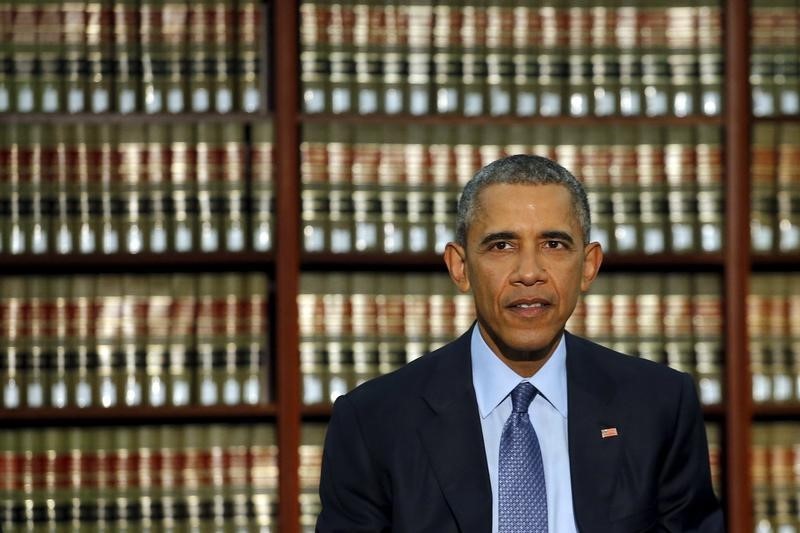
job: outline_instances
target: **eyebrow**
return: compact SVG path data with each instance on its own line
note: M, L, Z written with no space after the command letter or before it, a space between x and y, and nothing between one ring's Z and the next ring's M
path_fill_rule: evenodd
M517 233L510 231L501 231L487 234L481 241L480 245L486 245L490 243L498 241L519 239L519 237ZM576 242L574 239L569 233L557 230L550 230L542 233L541 238L549 240L562 240L572 245Z

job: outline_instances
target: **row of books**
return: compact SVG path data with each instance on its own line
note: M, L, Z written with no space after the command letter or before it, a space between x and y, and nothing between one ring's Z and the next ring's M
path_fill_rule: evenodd
M226 531L269 533L276 530L278 491L278 453L274 427L266 424L192 424L176 426L4 429L0 438L0 527L5 531Z
M624 125L579 127L533 124L471 128L442 125L361 125L357 129L334 123L327 126L307 125L302 134L301 157L303 246L306 251L359 252L440 252L453 237L457 199L463 184L482 166L507 154L534 153L556 159L586 184L593 218L592 239L601 243L606 251L617 253L720 252L723 238L723 178L721 129L715 126L684 126L664 127Z
M753 129L751 172L752 193L751 198L751 238L753 250L760 252L793 252L800 251L800 122L787 122L782 124L766 123L756 123Z
M452 340L467 330L475 319L472 295L461 294L446 274L349 274L348 273L303 274L298 302L301 341L300 352L302 383L302 399L305 404L328 403L362 382L390 371ZM723 398L723 349L722 278L715 274L621 274L607 273L600 276L588 294L584 295L567 325L568 330L630 355L650 359L693 374L699 386L701 402L708 405L719 404Z
M325 425L320 423L305 423L301 429L301 437L299 475L299 480L301 495L301 533L314 533L316 518L321 508L318 491L320 469L322 461L325 430ZM713 423L706 423L712 480L715 491L718 496L722 496L721 471L721 450L720 429L718 425Z
M12 123L4 126L0 136L0 254L54 254L113 253L268 250L273 246L273 130L268 120L246 128L240 124L213 122L168 125L156 124L93 125L77 124Z
M769 273L771 274L754 274L750 281L750 290L747 300L747 319L749 343L750 366L753 399L757 402L800 402L800 275L795 273L787 274Z
M367 379L392 371L426 352L435 349L465 332L474 320L474 307L471 294L460 294L447 274L388 274L326 272L301 275L298 303L300 335L300 362L302 381L302 400L304 404L328 403Z
M753 514L754 532L795 532L800 530L798 489L800 482L797 465L800 455L800 424L788 422L753 423L752 432L752 444L750 452L750 462L753 497Z
M546 116L563 115L718 115L722 108L721 8L718 1L683 2L676 6L664 3L638 2L623 6L602 0L595 7L582 0L555 1L453 2L412 2L407 5L349 0L333 2L307 1L301 3L300 31L301 47L301 82L306 113L383 113Z
M664 363L679 370L692 374L699 388L700 400L705 405L721 404L724 396L724 347L723 340L722 277L716 274L655 274L601 273L588 293L582 297L567 324L568 330L626 354Z
M263 404L269 399L268 282L262 273L225 273L221 274L117 275L59 277L7 276L0 281L0 406L9 409L24 407L89 407L240 404Z
M797 115L800 111L800 59L797 52L797 44L800 40L800 20L798 16L799 4L793 0L752 0L750 10L751 24L750 31L751 43L750 74L749 78L751 89L753 114L757 116L788 115Z
M257 111L263 108L266 96L265 65L267 55L265 10L261 0L222 0L211 3L176 0L91 0L84 2L41 2L24 0L0 3L0 112L85 112L152 113Z

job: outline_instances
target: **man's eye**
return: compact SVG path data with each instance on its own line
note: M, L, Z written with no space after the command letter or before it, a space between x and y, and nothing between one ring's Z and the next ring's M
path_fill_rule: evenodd
M502 241L494 243L493 248L499 250L504 250L509 248L509 243L504 241Z
M546 246L551 249L556 249L565 247L561 241L553 240L548 240L550 241L546 241Z

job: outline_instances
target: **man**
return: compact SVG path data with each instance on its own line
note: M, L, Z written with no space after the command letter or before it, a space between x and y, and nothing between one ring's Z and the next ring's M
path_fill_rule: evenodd
M702 413L691 378L668 367L617 353L565 332L564 328L581 292L588 291L603 261L600 245L589 241L590 215L584 188L566 169L543 157L516 155L495 162L480 170L465 187L458 205L456 239L443 253L451 277L461 291L473 293L478 323L459 339L393 373L370 381L336 401L326 438L320 487L322 506L317 532L475 532L566 532L723 531L721 512L712 491Z

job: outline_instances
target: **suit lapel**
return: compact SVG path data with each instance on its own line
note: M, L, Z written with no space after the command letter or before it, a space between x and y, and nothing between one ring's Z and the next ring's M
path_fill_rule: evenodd
M431 416L420 428L420 437L427 452L441 489L455 517L462 532L483 532L491 530L491 490L476 399L472 383L470 351L470 331L441 351L437 371L432 374L423 397L432 410Z
M597 364L587 351L592 349L590 344L567 333L568 423L568 436L574 513L581 532L608 531L609 506L613 499L613 494L622 448L622 435L602 438L601 429L616 427L620 422L610 408L615 389L614 380L603 367Z

